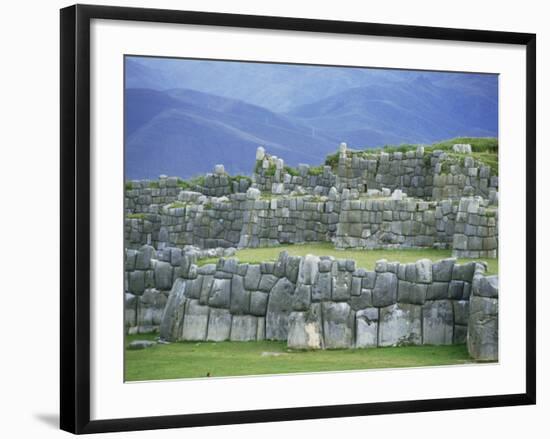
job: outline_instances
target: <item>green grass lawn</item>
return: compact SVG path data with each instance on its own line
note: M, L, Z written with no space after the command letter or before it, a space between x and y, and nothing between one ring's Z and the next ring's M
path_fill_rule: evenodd
M464 364L475 362L468 356L466 345L389 347L383 348L310 351L291 351L287 349L286 342L264 341L260 342L181 342L165 345L161 344L142 350L125 350L125 381L146 381L151 380L206 377L208 373L212 377L334 371ZM126 336L126 343L140 339L155 339L154 333Z
M240 262L257 263L265 261L276 260L281 251L286 250L290 255L299 256L303 256L307 254L312 254L320 256L325 256L330 255L336 258L349 259L355 259L357 267L373 270L377 260L386 259L389 261L396 261L404 263L416 261L423 258L427 258L433 261L451 257L453 252L449 249L445 250L433 249L429 248L423 249L393 249L371 250L339 250L335 249L332 243L319 243L299 245L292 245L262 248L256 248L242 249L237 251L236 256ZM487 262L488 266L487 274L498 274L498 258L496 259L479 259ZM199 265L216 262L217 258L204 259L199 261ZM469 262L475 259L458 259L459 263Z

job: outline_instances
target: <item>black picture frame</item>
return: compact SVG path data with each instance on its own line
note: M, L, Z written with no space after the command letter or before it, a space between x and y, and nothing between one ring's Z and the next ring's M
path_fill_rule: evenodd
M359 416L394 413L417 412L535 404L536 392L536 172L536 34L336 21L283 17L274 17L215 13L102 6L75 5L60 10L60 70L61 108L60 113L61 227L60 352L60 428L76 434L137 430L312 419L317 418ZM120 419L90 420L90 174L90 23L91 19L124 20L311 32L316 32L455 41L521 45L526 47L526 143L527 149L526 214L526 358L525 393L487 396L291 408L215 413L188 414Z

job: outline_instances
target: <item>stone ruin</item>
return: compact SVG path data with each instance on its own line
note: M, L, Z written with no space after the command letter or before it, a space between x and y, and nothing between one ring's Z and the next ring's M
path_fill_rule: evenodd
M457 264L455 257L496 258L498 247L498 179L485 164L476 162L463 144L452 150L465 156L458 161L440 150L425 154L423 147L404 153L357 155L341 145L336 166L313 167L303 165L290 169L282 160L258 148L253 177L230 177L219 164L213 173L193 182L183 182L177 178L163 176L157 181L134 181L127 183L125 194L126 327L130 333L158 330L163 341L202 340L212 341L285 340L294 349L355 348L412 344L449 344L466 342L473 359L498 360L498 276L486 276L484 263ZM337 249L416 248L451 248L454 258L436 262L421 260L413 264L379 261L372 272L355 267L355 261L313 256L293 257L282 252L277 262L245 265L230 257L237 248L297 244L311 242L332 242ZM218 257L217 263L201 265L200 258Z

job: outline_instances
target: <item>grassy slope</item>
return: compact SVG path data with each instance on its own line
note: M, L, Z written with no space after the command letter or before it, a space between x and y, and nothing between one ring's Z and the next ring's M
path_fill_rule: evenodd
M125 381L140 381L166 379L206 377L208 372L212 377L309 372L353 370L405 367L414 367L472 363L465 345L435 346L412 346L389 348L335 350L323 351L289 351L285 342L264 341L262 342L223 342L219 343L205 342L183 342L166 345L157 345L144 350L126 350L125 373ZM138 339L154 339L154 335L143 335L127 336L126 343Z
M244 249L237 251L236 257L242 262L255 263L277 259L280 252L286 250L290 255L301 256L308 254L312 254L320 256L331 255L337 258L346 259L355 259L357 267L373 270L377 260L386 259L389 261L410 262L414 262L423 258L427 258L434 261L446 258L451 257L451 250L427 249L404 249L400 250L396 249L372 250L336 250L332 243L314 243L316 244L292 245L264 248ZM488 263L488 274L498 274L498 259L482 259ZM199 260L200 266L209 263L215 263L217 258ZM458 262L463 263L471 261L474 259L458 259Z

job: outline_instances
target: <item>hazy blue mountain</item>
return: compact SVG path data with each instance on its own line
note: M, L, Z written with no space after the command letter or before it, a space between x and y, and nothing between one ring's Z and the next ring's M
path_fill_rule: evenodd
M379 146L384 144L415 143L430 143L438 140L459 136L496 136L498 132L498 103L495 95L479 84L480 80L476 78L470 82L464 78L459 85L450 86L447 81L434 82L421 76L409 82L404 81L391 84L353 88L324 99L293 109L287 115L318 129L319 133L340 139L347 142L354 147Z
M318 163L329 152L337 148L337 141L326 136L312 136L312 130L298 122L256 106L234 100L190 90L179 89L162 92L146 89L126 89L126 126L125 158L127 178L155 178L162 174L176 175L186 177L210 172L216 163L223 163L228 171L233 174L241 173L250 174L255 164L255 149L262 144L272 153L283 157L288 164L295 165L302 163Z
M135 57L126 59L126 88L149 88L159 90L178 88L192 89L216 95L240 100L278 112L288 111L295 107L321 99L354 87L384 83L389 83L402 80L403 72L398 71L375 69L344 68L298 65L218 61L187 60L164 58L143 58ZM412 78L417 77L418 72L408 72L407 77Z

